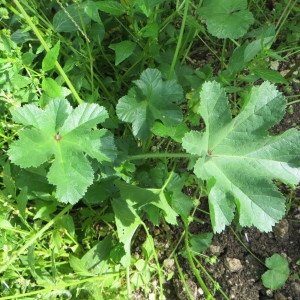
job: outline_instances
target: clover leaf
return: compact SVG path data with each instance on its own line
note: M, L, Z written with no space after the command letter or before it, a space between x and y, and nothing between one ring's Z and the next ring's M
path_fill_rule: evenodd
M242 37L247 31L250 25L254 23L254 19L252 13L246 10L247 8L247 0L229 0L225 1L221 0L208 0L204 2L204 6L199 9L199 14L206 19L207 28L210 33L215 36L219 38L232 38L234 39Z
M176 126L182 122L182 113L177 104L181 103L183 100L183 91L180 85L173 80L163 81L161 73L156 69L146 69L141 75L139 80L134 81L136 87L130 89L128 95L120 98L116 108L117 116L123 121L132 123L133 134L143 140L149 138L151 134L150 130L156 120L160 120L165 126Z
M66 99L58 98L51 101L44 110L32 104L28 104L13 111L12 115L15 122L25 125L27 127L19 132L19 140L13 142L10 147L8 154L11 161L22 168L37 167L54 157L53 163L49 170L47 177L50 183L56 186L56 196L60 202L75 204L85 193L87 189L93 182L94 173L91 164L86 155L101 162L114 160L115 154L115 147L113 143L113 138L107 130L103 129L91 129L99 123L103 122L109 116L104 108L96 104L81 104L77 107L74 110Z
M212 224L215 232L220 232L233 220L235 208L237 208L240 225L245 226L253 225L262 231L270 231L273 225L283 217L285 211L284 198L274 185L272 180L277 179L284 183L294 185L300 181L300 133L295 129L291 129L279 135L271 136L268 130L283 118L286 104L283 97L272 84L266 82L258 87L253 87L247 99L244 108L236 117L232 119L229 103L223 89L217 82L208 82L203 85L200 95L201 101L199 111L206 125L205 132L192 131L184 135L183 146L189 153L200 156L194 166L194 172L197 177L207 181L209 204Z

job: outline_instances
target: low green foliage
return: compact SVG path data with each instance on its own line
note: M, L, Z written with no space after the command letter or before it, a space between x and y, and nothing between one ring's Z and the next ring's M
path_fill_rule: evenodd
M88 188L93 182L93 170L91 164L84 154L86 154L100 162L113 160L116 155L116 149L113 143L113 137L104 129L90 131L90 129L99 123L104 122L108 115L104 108L96 104L81 104L74 110L65 99L57 98L48 104L45 110L41 110L34 105L29 104L16 109L12 112L13 120L26 126L31 128L24 129L19 134L19 140L12 143L8 152L11 161L23 168L36 167L48 161L54 154L54 161L47 176L49 183L57 186L56 195L57 199L61 202L74 204L82 198Z
M208 248L215 232L222 232L227 225L255 226L262 231L268 231L285 215L285 199L275 185L278 181L295 188L300 179L299 130L290 129L276 136L269 131L283 118L286 106L284 98L275 85L261 79L285 85L293 80L293 73L285 78L279 71L270 69L270 61L287 61L290 54L299 51L296 41L299 32L296 21L299 13L296 1L290 1L286 8L276 3L276 10L266 12L265 1L174 1L164 0L44 1L4 0L0 7L0 96L1 174L0 209L1 283L0 295L2 299L55 299L129 299L138 291L147 299L165 299L164 283L178 273L190 299L194 299L179 263L179 255L187 260L207 299L229 298L207 272L200 254ZM199 204L206 201L207 195L212 232L191 235L189 228L191 222L205 222ZM284 283L289 273L285 271L278 275L271 260L265 263L271 270L262 277L266 287L276 289ZM200 275L204 272L213 283L215 290L210 290ZM155 230L161 230L168 239L161 244ZM176 241L169 233L170 225L179 231ZM173 260L177 269L170 271L164 263ZM295 25L286 27L287 21Z
M248 29L250 25L254 24L254 18L251 12L247 10L247 0L235 1L237 0L230 0L225 3L224 1L220 0L206 0L199 11L200 15L206 19L206 22L209 33L219 38L231 38L236 39L244 36Z
M183 92L181 86L177 84L174 80L163 82L159 71L155 69L146 69L141 75L140 79L134 82L137 87L130 90L127 96L125 96L120 99L116 108L116 112L118 116L122 121L131 122L133 134L144 141L152 135L150 130L155 121L161 121L166 126L178 126L182 121L182 112L179 107L178 104L183 101Z
M213 227L215 232L220 232L233 221L235 207L238 208L239 223L243 226L249 226L254 225L262 231L270 231L273 225L283 217L285 211L284 198L277 190L272 183L272 179L278 179L288 184L297 184L300 176L298 163L299 159L300 137L299 131L291 129L278 136L270 136L267 131L271 127L277 123L283 116L286 105L281 94L277 92L275 87L266 82L259 87L253 87L245 101L244 109L232 120L229 104L223 89L216 82L204 83L200 95L201 100L199 111L206 125L205 133L193 131L186 134L183 139L183 147L190 153L200 156L194 166L194 172L200 178L207 181L210 212Z
M290 271L289 269L288 260L285 258L278 254L275 254L265 260L267 261L265 262L266 266L269 270L265 272L262 276L262 281L265 287L275 290L278 289L283 286L287 279L288 279Z

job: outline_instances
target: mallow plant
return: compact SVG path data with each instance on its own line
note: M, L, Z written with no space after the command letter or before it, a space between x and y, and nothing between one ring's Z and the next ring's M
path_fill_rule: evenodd
M18 133L18 139L12 142L7 153L10 161L22 168L36 168L43 165L48 182L55 187L54 196L60 202L74 205L84 197L89 187L93 187L94 180L99 183L98 190L101 195L101 181L110 178L112 190L111 201L119 239L123 246L123 254L120 258L121 265L129 268L131 260L131 242L138 227L145 226L143 221L145 217L155 225L159 225L161 217L170 225L176 225L179 216L187 223L193 206L192 200L182 193L184 173L181 168L169 171L165 168L155 168L165 174L152 173L152 179L144 172L139 174L142 178L130 178L130 169L133 171L148 160L165 159L186 160L190 168L199 180L208 197L209 211L213 232L222 232L226 226L231 224L236 215L241 227L254 226L260 230L268 232L285 215L285 199L276 186L274 179L293 186L299 182L300 174L299 164L300 132L294 128L277 135L270 134L268 130L278 122L284 115L286 104L283 96L274 86L268 82L252 87L243 101L243 106L240 112L233 117L227 95L219 83L211 80L203 84L200 94L199 117L203 119L205 128L189 130L187 125L181 133L181 152L157 152L130 154L130 141L124 141L119 148L115 145L113 134L99 125L104 123L108 115L106 109L97 104L84 103L73 108L65 98L52 99L43 109L30 103L12 110L13 121L24 126ZM166 136L174 136L174 129L183 121L180 106L182 99L182 88L173 80L163 80L159 71L155 69L146 69L126 95L119 99L116 111L120 120L131 124L127 130L135 137L137 142L153 138L152 130L154 123L159 121ZM127 170L127 175L120 171L121 166ZM119 197L116 198L114 189L119 190ZM210 295L204 283L201 287Z
M17 278L24 268L14 269L10 266L19 259L29 270L36 283L45 287L42 294L50 298L55 294L69 297L73 286L81 286L73 293L80 295L80 288L88 290L93 299L109 299L119 294L121 282L126 282L125 296L130 297L131 289L146 286L157 277L160 285L153 288L162 300L164 278L172 278L163 268L148 226L182 226L184 233L176 242L176 248L183 241L186 249L180 253L188 259L197 280L209 300L214 296L205 284L195 263L195 254L207 249L213 234L189 235L189 225L200 202L207 201L213 233L220 233L233 223L242 227L254 226L263 232L268 232L285 216L285 198L278 187L282 183L294 189L300 180L300 133L295 127L276 135L272 129L284 116L287 104L283 95L272 82L287 83L279 72L266 69L257 62L262 57L265 64L266 53L280 57L269 49L278 34L278 28L271 24L246 34L255 21L246 1L200 1L199 5L190 1L80 1L67 5L62 1L50 1L51 8L44 10L44 0L31 7L21 1L13 0L15 7L4 0L3 20L8 20L8 9L14 16L6 28L16 28L16 20L27 25L10 35L9 31L1 32L0 50L3 55L0 73L2 118L0 130L3 150L0 164L3 168L3 189L0 194L2 206L0 227L27 239L20 247L18 239L11 248L1 241L3 261L0 266L3 281ZM183 63L197 38L202 39L203 34L212 45L223 41L221 58L213 51L220 63L220 69L214 78L211 64L197 70ZM269 270L262 278L265 286L273 289L280 288L289 275L287 264L275 256L266 261ZM147 235L141 246L141 257L133 257L132 250L139 228ZM28 292L28 283L22 282L18 295ZM95 226L100 234L90 239L88 231ZM279 260L285 266L283 274L275 265ZM232 52L228 58L225 50L230 40ZM29 28L33 31L39 43L28 34ZM39 292L35 286L30 291L36 296ZM45 262L40 260L48 246ZM31 18L29 13L43 11ZM50 226L54 230L47 235Z
M262 231L269 231L285 214L285 199L272 180L277 180L295 186L300 179L299 160L300 135L298 129L291 129L279 135L272 135L267 131L281 120L284 114L286 105L284 98L271 83L265 82L259 86L253 86L243 101L243 109L233 118L226 93L219 83L212 81L203 84L200 94L199 118L203 119L205 126L204 130L186 129L182 136L182 148L185 152L170 153L158 152L131 156L118 150L113 141L113 136L108 130L95 127L104 122L108 115L104 108L96 104L80 104L74 110L66 99L60 98L52 100L44 109L32 104L27 104L12 111L13 121L25 126L19 133L19 139L11 143L8 155L11 162L23 168L37 167L45 163L51 165L47 174L48 182L56 187L55 196L59 202L74 204L81 199L92 184L95 177L92 165L93 160L102 165L109 164L113 167L113 162L119 154L118 164L128 161L161 157L169 158L174 157L189 159L189 166L197 177L205 182L209 203L210 215L214 232L220 232L232 222L236 213L241 226L255 226ZM119 99L116 112L120 120L132 124L132 133L137 139L145 140L152 135L151 130L155 121L160 121L168 133L173 134L172 129L182 123L182 114L179 104L183 100L181 87L173 80L162 81L160 72L155 69L146 69L127 95ZM156 199L154 190L150 195L145 189L145 195L140 195L144 206L155 204L163 207L171 223L176 223L176 218L170 218L185 209L176 202L177 209L171 208L168 204Z

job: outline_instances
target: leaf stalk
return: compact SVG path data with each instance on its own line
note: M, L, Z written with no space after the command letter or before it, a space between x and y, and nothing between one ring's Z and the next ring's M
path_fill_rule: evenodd
M214 300L214 298L213 296L208 289L204 281L201 276L200 272L199 271L196 267L191 252L189 245L188 223L188 222L184 220L184 224L185 230L184 239L187 257L187 258L192 269L193 273L197 279L202 289L206 296L206 299L209 300Z
M188 159L197 157L199 156L191 154L183 153L145 153L147 154L142 154L132 155L127 157L127 160L131 161L134 160L139 160L153 158L186 158Z

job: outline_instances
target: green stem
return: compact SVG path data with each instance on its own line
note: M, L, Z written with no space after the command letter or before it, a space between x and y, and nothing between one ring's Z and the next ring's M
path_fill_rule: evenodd
M68 288L69 287L78 285L83 284L89 282L91 283L98 282L102 283L107 280L110 280L110 278L119 276L121 274L118 272L111 272L113 273L108 273L103 276L91 277L80 280L73 279L72 281L64 282L61 284L52 285L43 289L37 290L36 291L19 294L2 297L0 298L1 300L5 300L12 299L12 300L19 299L34 299L32 298L27 298L25 297L36 295L45 295L45 294L50 292L55 289L57 290L62 289ZM36 299L40 299L37 296Z
M199 267L213 284L214 286L214 290L216 290L223 295L225 300L230 300L230 299L219 285L214 279L207 271L200 262L200 261L195 258L196 263L200 266Z
M240 243L246 250L247 251L260 263L263 265L265 265L265 263L254 254L246 245L241 239L238 235L231 226L230 228L232 232Z
M173 257L174 257L174 259L179 275L180 278L183 285L188 296L190 300L193 300L194 298L186 282L185 277L181 269L180 265L178 261L178 260L176 253Z
M300 61L299 59L296 63L288 72L284 77L287 79L291 77L295 71L299 69L300 65Z
M131 298L131 294L130 279L130 271L129 267L126 267L126 277L127 293L127 300L130 300Z
M189 159L195 157L199 157L192 154L182 153L147 153L145 154L141 154L129 156L128 155L127 160L131 161L134 160L140 160L152 158L185 158Z
M25 19L26 21L29 25L46 51L49 53L50 49L46 42L40 33L40 32L36 26L31 20L29 16L23 8L19 1L17 0L13 0L13 1L18 8ZM66 74L61 66L57 60L55 63L56 68L64 79L66 83L71 91L74 97L79 104L84 102L80 97Z
M178 59L178 55L181 47L183 36L185 28L186 21L188 12L189 4L189 2L191 1L187 0L185 2L184 12L182 20L182 22L179 35L178 40L175 51L170 69L168 78L171 79L173 76L174 70Z
M214 298L213 296L208 289L204 281L201 276L199 271L195 265L189 246L189 239L188 228L188 224L185 220L184 222L185 232L184 242L185 240L185 246L187 257L187 258L192 269L193 273L197 279L202 289L206 296L206 299L209 300L214 300Z
M292 105L300 102L300 100L295 100L287 103L288 105Z
M11 256L9 260L5 262L5 264L0 267L0 273L4 272L15 260L33 244L35 243L35 241L42 237L43 234L62 216L69 211L72 207L72 205L68 205L58 214L50 221L40 230L34 235L18 250Z
M149 232L147 225L143 222L142 221L142 225L146 233L147 237L151 239L152 241L151 246L152 244L153 255L156 263L158 274L159 281L160 293L160 298L158 299L164 299L163 290L163 284L164 280L163 279L163 275L162 270L160 266L159 261L154 244L152 237Z
M291 4L292 0L289 0L289 1L286 5L284 9L275 26L276 30L275 38L276 38L280 31L282 26L283 26L288 16L296 3L296 1L295 0L293 4Z
M225 54L227 42L227 39L224 39L223 44L222 50L221 63L221 68L225 68L225 61L224 63L225 58Z

